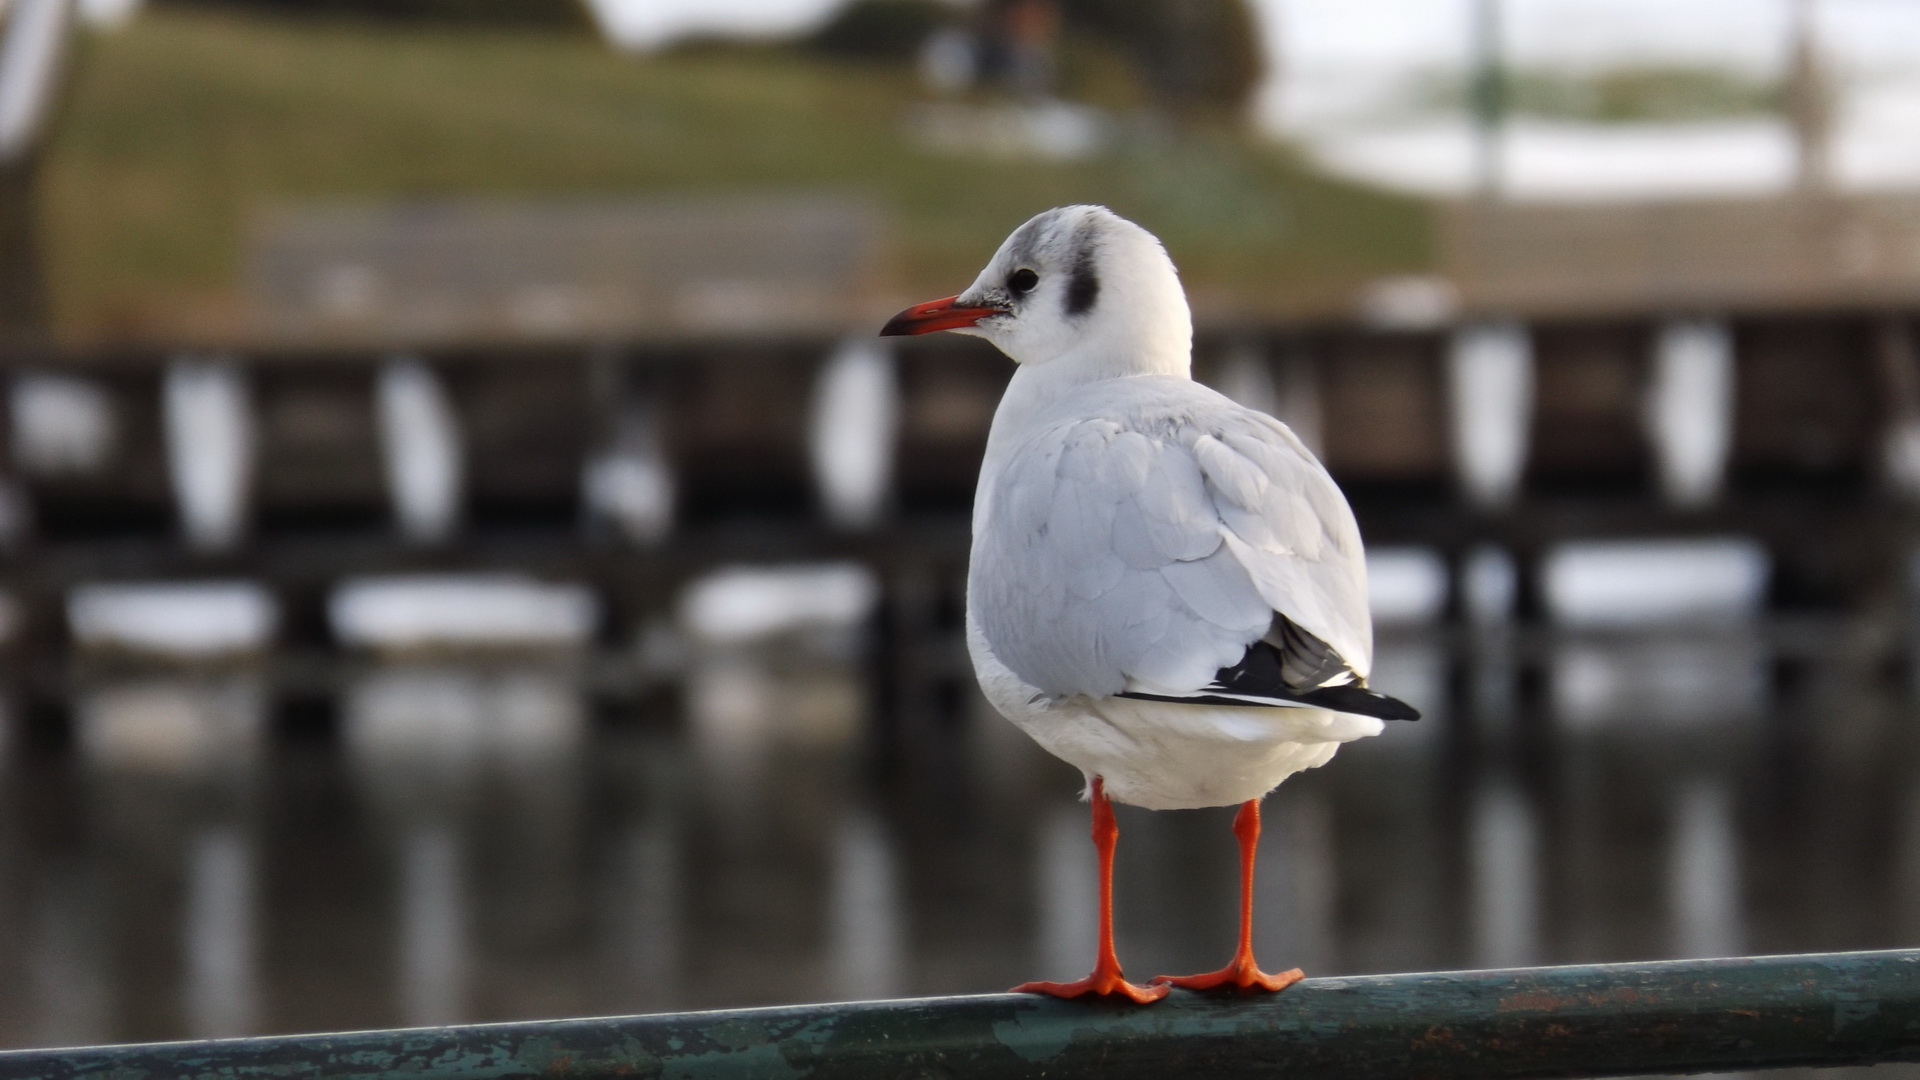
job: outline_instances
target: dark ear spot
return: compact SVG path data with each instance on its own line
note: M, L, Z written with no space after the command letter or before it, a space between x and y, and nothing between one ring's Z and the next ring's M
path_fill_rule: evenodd
M1080 315L1090 310L1098 298L1100 283L1095 271L1092 245L1083 245L1078 252L1070 272L1065 298L1065 309L1068 315Z

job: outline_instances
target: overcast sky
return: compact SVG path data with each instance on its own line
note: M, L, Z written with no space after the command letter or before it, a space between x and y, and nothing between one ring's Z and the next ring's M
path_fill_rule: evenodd
M1791 0L1503 0L1507 46L1517 59L1547 62L1603 62L1636 56L1704 60L1767 68L1779 64ZM1288 64L1426 65L1454 63L1465 55L1471 0L1255 0L1272 49ZM779 33L802 29L824 17L840 0L591 0L624 40L644 47L692 31ZM1824 42L1852 64L1920 66L1920 3L1913 0L1818 0Z

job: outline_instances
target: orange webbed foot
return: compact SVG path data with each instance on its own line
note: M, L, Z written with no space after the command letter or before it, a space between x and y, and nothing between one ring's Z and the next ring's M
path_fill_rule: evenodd
M1154 986L1177 987L1198 991L1229 987L1243 994L1251 994L1257 991L1276 992L1283 990L1304 978L1303 970L1297 968L1274 974L1263 973L1254 963L1250 956L1238 960L1215 972L1189 976L1157 976L1151 981Z
M1024 983L1013 988L1013 993L1037 993L1067 999L1072 999L1091 995L1123 997L1137 1004L1148 1004L1166 997L1171 988L1163 985L1140 986L1129 982L1117 971L1105 972L1097 970L1086 978L1071 982L1059 982L1039 981Z

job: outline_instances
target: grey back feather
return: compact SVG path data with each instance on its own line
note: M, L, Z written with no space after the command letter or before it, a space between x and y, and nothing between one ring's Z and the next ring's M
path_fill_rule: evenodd
M1301 678L1334 677L1348 668L1364 680L1373 652L1361 541L1348 504L1324 469L1283 425L1185 379L1144 376L1093 382L1065 396L1029 425L978 502L968 604L995 655L1024 681L1053 696L1110 696L1127 690L1178 694L1200 689L1273 630L1278 612L1335 654L1297 657Z

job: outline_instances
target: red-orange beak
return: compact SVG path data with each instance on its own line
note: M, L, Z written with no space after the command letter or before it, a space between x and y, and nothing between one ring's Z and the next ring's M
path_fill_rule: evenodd
M910 307L890 319L880 331L880 336L905 336L973 326L983 318L1004 313L1004 309L990 306L972 307L955 307L958 295L927 302Z

